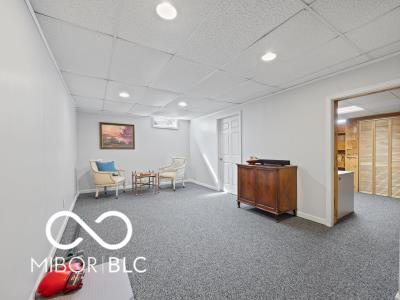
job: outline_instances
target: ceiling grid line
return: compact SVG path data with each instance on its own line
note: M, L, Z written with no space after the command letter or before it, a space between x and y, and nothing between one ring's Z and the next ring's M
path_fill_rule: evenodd
M111 72L111 68L113 59L115 53L115 49L117 41L117 37L120 21L120 17L123 11L124 7L124 1L121 1L117 7L115 12L114 13L115 17L115 21L113 25L112 46L110 53L107 70L107 78L103 99L103 104L102 111L106 110L105 109L105 105L107 94L107 93L109 86L109 81Z
M211 1L196 3L184 0L173 0L179 13L177 21L164 21L156 15L155 8L147 2L132 4L131 0L92 2L88 0L81 0L77 6L73 0L25 0L31 2L42 27L66 84L79 108L134 114L151 115L164 113L190 119L229 107L239 106L326 78L400 53L398 30L389 28L390 24L399 24L396 20L400 6L393 2L385 5L368 1L368 5L359 4L356 0L349 0L341 6L338 0L306 0L290 1L266 0L262 3L252 0L244 4L239 0L230 0L224 3ZM270 64L261 61L262 50L275 52L279 59ZM132 96L128 99L119 98L118 93L125 91ZM179 100L190 104L185 108L178 107ZM379 26L383 26L386 37L380 37ZM91 104L89 99L100 100ZM350 20L353 15L357 16L357 20ZM371 34L371 42L366 39Z
M360 54L365 54L368 58L372 58L373 57L364 51L352 41L343 33L327 20L324 16L319 13L310 5L306 3L302 0L298 0L318 21L324 24L333 31L341 38L352 47L357 50Z

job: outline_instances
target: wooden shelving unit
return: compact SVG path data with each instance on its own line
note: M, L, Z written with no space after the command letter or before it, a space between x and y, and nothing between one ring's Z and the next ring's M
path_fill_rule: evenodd
M345 170L346 166L345 165L346 145L345 140L346 135L345 130L345 125L337 125L337 155L338 169L341 170Z

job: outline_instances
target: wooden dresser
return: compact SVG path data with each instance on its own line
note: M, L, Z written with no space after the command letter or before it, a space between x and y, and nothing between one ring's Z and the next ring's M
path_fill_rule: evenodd
M237 202L239 209L241 202L271 213L277 216L286 212L291 211L296 215L297 205L297 166L257 165L248 165L238 164L238 195Z

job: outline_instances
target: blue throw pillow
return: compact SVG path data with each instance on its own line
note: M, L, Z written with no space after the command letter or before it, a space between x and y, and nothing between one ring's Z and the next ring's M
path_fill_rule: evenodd
M117 171L116 167L115 166L114 161L106 162L97 161L96 163L99 171L109 172L113 172Z

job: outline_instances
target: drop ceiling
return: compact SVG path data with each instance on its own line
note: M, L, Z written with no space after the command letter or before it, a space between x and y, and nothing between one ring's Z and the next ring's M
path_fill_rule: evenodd
M359 107L363 109L362 111L353 112L339 115L339 119L347 119L363 117L376 115L390 113L400 112L400 88L392 90L359 97L349 99L339 102L339 108L354 106Z
M158 115L189 119L230 107L295 86L374 59L400 52L400 0L262 0L169 0L178 12L177 18L171 21L162 20L156 13L155 8L162 0L31 0L32 7L78 109L84 111L114 113L147 116ZM260 57L268 51L276 53L278 58L270 62L263 62ZM130 98L119 98L121 90L130 93ZM176 104L184 100L188 105L182 108Z

